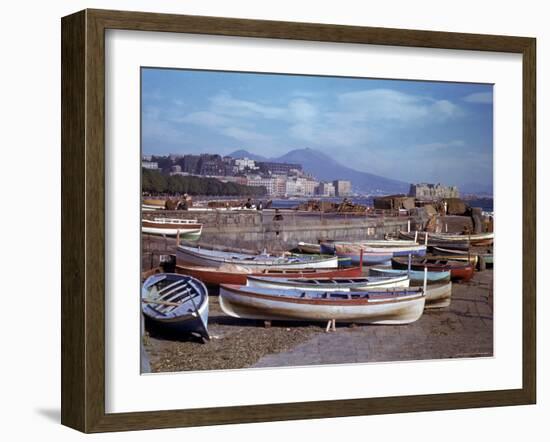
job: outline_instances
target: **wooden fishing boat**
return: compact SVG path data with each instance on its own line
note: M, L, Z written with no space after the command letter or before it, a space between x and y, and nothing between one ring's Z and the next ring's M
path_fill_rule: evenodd
M198 220L170 218L155 218L152 220L142 219L142 232L144 233L171 236L177 236L179 232L180 239L191 241L198 240L202 232L202 225L196 221Z
M154 210L164 210L165 208L165 199L160 199L148 198L142 200L142 209L151 211Z
M320 244L307 243L303 242L299 242L297 246L296 245L296 250L301 253L308 254L321 254L321 249Z
M363 247L352 244L341 244L338 243L334 244L333 253L339 258L345 258L350 259L352 265L357 265L361 263L366 266L380 264L390 261L393 255L391 252L365 252ZM324 253L330 253L330 248L326 248L325 243L321 243L321 251Z
M392 289L365 291L329 292L289 289L285 290L250 287L235 285L221 285L219 301L222 309L226 314L233 317L264 320L323 321L339 321L351 323L386 324L405 324L413 322L420 318L424 309L425 301L423 288Z
M445 255L455 255L462 256L466 255L466 256L470 253L470 249L469 248L465 249L461 249L449 248L442 246L433 246L432 249L434 254Z
M390 277L373 277L339 278L275 278L263 276L248 276L248 281L246 285L250 287L257 287L279 289L294 289L324 291L348 291L379 288L392 288L397 287L404 288L409 287L409 278L405 275Z
M494 238L494 232L489 232L473 234L443 233L419 232L406 232L400 231L399 234L400 238L411 240L417 239L420 242L426 242L426 235L428 235L428 245L442 245L442 243L467 245L476 246L487 246L493 244Z
M208 339L208 291L202 282L192 277L173 273L160 273L151 276L144 281L142 288L142 310L146 318L173 331L189 333L196 333Z
M459 250L440 247L433 247L434 252L440 255L446 255L455 259L455 258L462 259L466 256L475 257L475 262L470 261L474 264L480 266L480 260L483 259L485 266L491 267L493 264L493 254L491 250L483 249L463 250Z
M359 277L363 274L361 266L344 268L293 269L253 269L244 266L230 265L225 264L219 267L213 267L182 265L176 265L176 273L186 274L194 277L209 285L231 284L246 285L248 276L258 276L274 278L350 278Z
M408 273L407 269L395 269L390 266L374 266L369 268L368 272L369 276L381 277L398 276L408 276L412 285L418 285L423 283L424 275L424 270L410 270ZM427 284L434 284L447 283L451 281L451 275L450 271L427 271Z
M275 256L265 253L256 255L241 253L227 252L180 245L177 248L177 262L194 265L201 266L219 267L224 264L233 264L248 267L252 269L295 269L318 268L338 268L338 258L334 256L312 256L308 255L296 256L289 255Z
M473 277L474 271L474 266L470 263L434 256L434 257L413 258L411 261L411 270L424 270L426 267L429 272L446 271L451 271L451 279L454 281L468 281ZM392 259L392 267L395 269L402 269L406 270L408 267L408 258L397 257Z
M426 293L426 299L425 308L427 309L442 308L450 306L451 302L452 288L452 282L447 282L445 283L431 284L427 286Z
M402 256L406 256L410 255L415 256L424 256L426 253L427 245L420 245L414 242L412 244L400 245L393 245L381 243L377 245L372 241L365 241L343 242L339 241L337 242L320 243L321 253L337 253L337 250L341 248L359 248L363 250L364 254L371 255L381 254L381 255ZM404 241L408 243L411 241Z

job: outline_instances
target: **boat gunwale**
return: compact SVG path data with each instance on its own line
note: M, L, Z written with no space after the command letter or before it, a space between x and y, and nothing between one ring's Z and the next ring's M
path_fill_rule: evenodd
M270 295L242 290L242 286L229 284L220 284L220 296L223 296L222 289L231 293L240 295L249 298L263 299L269 301L283 302L297 304L337 306L347 306L376 305L393 304L422 299L425 295L423 288L408 288L407 291L416 292L419 294L408 296L396 296L392 299L372 300L368 298L368 291L359 292L365 297L360 299L354 299L350 298L342 299L322 299L302 298L283 296ZM341 292L342 294L351 296L352 292ZM333 293L339 293L337 290Z

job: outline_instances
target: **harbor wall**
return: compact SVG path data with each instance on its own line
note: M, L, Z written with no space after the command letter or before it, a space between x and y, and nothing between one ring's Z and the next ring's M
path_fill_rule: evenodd
M282 219L276 219L274 210L264 211L172 211L144 212L143 217L149 219L158 217L194 219L203 224L203 232L199 243L204 246L215 246L256 250L266 249L271 250L287 250L294 247L300 242L317 243L320 239L331 240L340 240L381 239L387 234L396 233L400 230L407 230L409 219L411 223L411 229L422 229L424 220L406 216L382 217L368 217L363 215L310 212L284 211L278 212Z

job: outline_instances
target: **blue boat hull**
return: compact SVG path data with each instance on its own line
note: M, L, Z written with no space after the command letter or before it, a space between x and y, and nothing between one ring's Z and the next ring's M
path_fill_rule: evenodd
M416 270L411 270L409 274L407 270L387 268L378 268L374 267L369 269L369 276L394 276L402 274L408 274L411 282L419 283L423 283L424 279L424 271ZM450 272L446 271L438 272L433 272L427 271L427 279L429 283L439 283L446 282L450 281Z

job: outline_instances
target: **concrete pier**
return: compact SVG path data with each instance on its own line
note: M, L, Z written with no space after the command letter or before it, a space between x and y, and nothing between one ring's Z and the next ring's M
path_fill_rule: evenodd
M275 210L266 210L262 211L174 211L144 212L144 217L149 218L162 217L195 219L203 224L203 232L200 240L200 244L223 246L253 250L260 250L265 248L269 250L294 248L300 241L317 243L319 239L342 240L380 239L385 235L407 229L409 219L413 230L422 228L421 220L406 216L380 217L341 213L301 212L288 210L279 212L283 219L278 221L274 220Z

